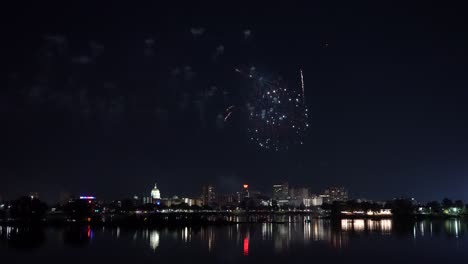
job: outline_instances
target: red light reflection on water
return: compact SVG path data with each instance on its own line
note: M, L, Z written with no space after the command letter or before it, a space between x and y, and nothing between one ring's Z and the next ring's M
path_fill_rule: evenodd
M89 239L93 239L94 236L93 231L92 231L90 226L88 224L87 229L87 238Z
M244 256L248 256L249 252L249 238L247 237L245 237L243 243L243 254Z

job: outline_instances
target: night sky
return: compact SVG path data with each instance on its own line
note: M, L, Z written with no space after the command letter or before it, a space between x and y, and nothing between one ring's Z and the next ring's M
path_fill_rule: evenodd
M315 194L332 185L345 185L353 198L388 199L399 196L414 197L422 201L447 197L468 200L468 104L468 36L466 11L463 7L405 3L401 5L380 1L369 4L359 4L354 1L305 1L301 4L283 0L283 5L263 4L205 5L178 3L168 7L156 0L149 4L84 4L48 5L36 0L35 5L4 6L1 57L4 71L0 93L0 196L11 199L35 190L47 201L57 201L61 192L93 194L104 199L121 198L148 193L156 181L163 196L198 196L204 183L213 183L219 192L237 191L243 183L249 183L251 188L270 193L272 184L287 181L292 185L310 187ZM235 69L252 69L270 78L282 78L289 88L300 88L299 69L303 70L309 127L302 137L304 145L291 144L289 150L273 151L258 147L249 140L247 102L254 102L251 82L236 73ZM226 107L237 105L228 122L224 122Z

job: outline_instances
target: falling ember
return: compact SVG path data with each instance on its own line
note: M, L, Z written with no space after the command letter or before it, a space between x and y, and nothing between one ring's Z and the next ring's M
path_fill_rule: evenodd
M304 86L303 73L302 69L300 69L301 84L302 92L303 102L305 105L305 90Z

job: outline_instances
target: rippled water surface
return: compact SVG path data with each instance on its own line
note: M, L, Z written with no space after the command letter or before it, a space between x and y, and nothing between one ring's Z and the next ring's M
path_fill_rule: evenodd
M21 228L4 226L0 228L0 255L2 260L17 263L121 263L129 262L140 263L252 263L261 261L265 263L312 263L316 261L334 263L465 263L468 257L467 221L454 219L450 220L410 222L402 223L390 220L378 220L362 219L333 221L329 220L313 220L309 223L296 219L290 223L271 223L237 224L213 226L146 229L137 229L118 227L93 227L89 226L73 227Z

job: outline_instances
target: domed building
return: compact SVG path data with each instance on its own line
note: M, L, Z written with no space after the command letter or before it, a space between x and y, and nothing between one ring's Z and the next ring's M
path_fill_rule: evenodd
M154 201L155 200L161 199L160 191L157 187L157 184L155 184L155 185L151 192L151 197Z

